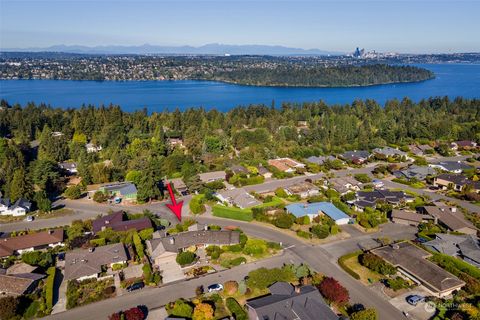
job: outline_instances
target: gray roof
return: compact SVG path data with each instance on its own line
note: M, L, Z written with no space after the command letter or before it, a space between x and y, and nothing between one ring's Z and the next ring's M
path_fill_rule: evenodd
M476 230L475 226L469 221L465 219L462 212L458 212L458 209L454 212L451 207L427 206L421 208L428 214L436 218L451 230L454 231L460 230L464 228L469 228L473 230Z
M213 171L215 172L200 173L199 176L200 180L203 182L209 182L217 180L225 180L225 171Z
M404 152L400 150L387 146L383 148L376 148L372 151L375 153L380 154L387 156L404 156L408 155Z
M182 249L197 245L229 245L238 244L240 241L240 233L236 231L199 230L197 231L192 231L182 232L177 234L166 236L148 241L147 245L153 258L157 257L165 252L178 252Z
M425 220L433 219L430 216L416 213L415 212L411 212L404 210L393 209L391 215L392 219L398 219L415 222L419 223Z
M128 260L127 254L124 245L121 243L118 243L109 245L97 247L92 251L88 249L78 249L66 253L65 258L65 280L71 280L86 276L90 276L101 272L101 267L115 263L120 263Z
M247 174L249 173L248 169L241 165L234 165L230 167L230 170L235 174L243 174L241 173Z
M436 171L432 168L427 166L419 166L413 165L405 169L394 172L395 177L404 177L408 179L416 179L420 181L425 179L428 175L435 175Z
M293 319L310 320L338 320L339 318L330 308L325 302L317 289L312 286L304 286L300 287L296 290L291 284L284 282L277 282L269 287L271 294L266 296L247 301L247 307L254 310L258 319L278 320L289 320Z
M237 189L233 189L219 192L219 193L223 198L227 199L236 205L242 208L249 208L261 204L261 202L256 199L242 188L235 188Z
M365 206L375 206L376 203L380 201L384 201L392 204L396 204L406 200L413 198L402 191L378 190L372 191L357 191L357 201L355 201L356 206L361 206L364 204L368 204Z
M133 194L137 193L137 189L133 183L129 182L118 182L120 183L115 183L103 185L101 186L108 192L118 192L122 195L126 195Z
M451 174L445 173L437 176L436 179L440 179L446 181L452 182L454 184L462 187L466 185L472 185L474 189L480 189L480 182L478 181L473 181L460 174Z
M262 165L259 165L257 169L258 169L258 173L262 175L269 173L270 173L270 171Z
M306 159L308 162L317 164L322 165L326 162L324 161L332 161L337 159L333 156L329 155L330 156L311 156Z
M23 198L20 198L14 203L10 209L22 208L28 211L31 209L32 203L27 200Z
M431 256L427 251L423 250L408 242L402 242L372 250L371 252L380 257L389 263L404 270L412 275L433 291L439 293L445 292L459 288L466 283L425 258Z
M353 151L348 151L342 154L341 157L348 160L361 159L367 159L370 155L371 154L367 151L363 150L355 150Z
M436 238L433 240L425 243L424 245L429 247L438 252L446 254L452 256L460 256L467 260L467 261L471 261L477 265L480 265L480 250L479 239L472 235L467 236L465 235L439 234L436 234Z
M443 168L447 171L453 172L459 170L464 171L462 170L470 169L471 167L459 161L441 161L443 162L433 163L432 162L431 166L439 166Z

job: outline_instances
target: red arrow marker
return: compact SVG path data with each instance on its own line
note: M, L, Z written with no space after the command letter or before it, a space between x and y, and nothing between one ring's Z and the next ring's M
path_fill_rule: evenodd
M172 189L171 184L172 183L168 183L167 186L170 196L171 202L173 203L165 205L175 214L179 221L181 221L181 214L183 202L184 201L180 201L178 204L176 201L175 196Z

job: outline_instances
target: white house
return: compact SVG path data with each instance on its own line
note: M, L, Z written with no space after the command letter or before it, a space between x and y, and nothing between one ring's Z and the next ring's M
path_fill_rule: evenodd
M26 215L26 213L30 211L31 207L32 204L27 200L22 198L17 200L13 205L12 205L8 199L4 199L0 198L0 215L22 216Z
M86 147L87 153L95 153L102 150L102 146L98 146L90 142L85 145Z

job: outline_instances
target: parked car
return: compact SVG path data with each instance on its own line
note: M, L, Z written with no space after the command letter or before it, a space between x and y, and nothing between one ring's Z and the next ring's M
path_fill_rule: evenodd
M425 297L418 295L410 295L406 297L406 301L411 305L416 306L419 302L423 302L425 299Z
M59 252L57 255L58 262L59 261L64 261L65 259L65 252Z
M223 290L223 285L221 284L213 284L207 287L209 293L210 292L217 292Z
M136 290L143 289L145 285L144 284L143 282L139 282L135 283L126 288L127 292L131 292Z
M27 216L25 219L25 221L30 222L31 222L35 219L34 218L33 216Z

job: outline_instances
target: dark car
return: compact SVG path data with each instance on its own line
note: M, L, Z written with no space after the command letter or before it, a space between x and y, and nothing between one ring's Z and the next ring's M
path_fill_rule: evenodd
M137 282L139 283L135 283L126 288L127 292L131 292L139 289L143 289L145 285L144 284L143 282Z
M426 299L422 296L418 295L411 295L407 297L406 300L410 305L416 306L419 302L422 302Z

